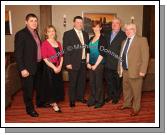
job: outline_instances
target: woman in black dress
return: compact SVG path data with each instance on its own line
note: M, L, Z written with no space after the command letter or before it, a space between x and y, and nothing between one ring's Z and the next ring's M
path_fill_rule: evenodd
M41 92L39 96L40 98L41 104L50 104L53 108L55 112L61 112L60 108L57 104L57 102L64 100L64 90L62 76L62 72L61 72L63 61L63 50L62 46L59 42L55 40L56 32L56 30L54 26L50 25L46 28L45 33L46 40L42 43L41 51L41 53L43 60L43 71L41 80L42 82L41 86L42 88Z

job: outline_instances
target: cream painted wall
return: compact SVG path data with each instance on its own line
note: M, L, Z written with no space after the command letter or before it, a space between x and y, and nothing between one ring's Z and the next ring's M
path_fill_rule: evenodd
M142 26L143 10L143 6L131 5L122 5L116 6L118 5L110 6L82 6L64 5L66 6L60 5L55 5L53 6L52 7L52 24L55 26L57 30L58 40L62 42L62 38L64 31L71 29L73 26L73 17L78 15L82 16L82 12L97 12L112 13L116 13L118 17L122 19L123 24L130 21L131 16L134 16L135 18L135 23L137 24L138 28L138 34L141 35L142 35ZM63 15L66 14L67 18L67 25L66 30L63 26Z
M72 21L74 16L79 15L83 16L82 15L82 12L96 12L113 13L117 13L117 16L121 18L123 22L123 24L126 22L130 21L130 17L133 16L135 17L135 23L137 24L138 28L138 34L141 35L142 33L142 24L143 10L143 6L123 6L119 5L119 6L75 6L70 5L72 6L53 5L55 6L52 6L52 24L56 27L58 36L58 40L62 42L62 38L64 31L71 29L73 27L73 23ZM24 22L26 14L31 13L35 13L38 17L40 22L40 6L36 5L35 6L31 5L32 6L26 5L9 5L4 8L7 10L11 10L12 16L12 28L13 34L11 35L6 35L5 38L5 51L8 52L13 52L14 50L14 36L16 32L24 27L25 27L25 22ZM66 14L67 18L67 25L66 30L63 26L63 15Z
M32 13L36 14L39 19L40 19L40 8L37 4L37 6L30 5L32 6L26 5L7 5L9 6L5 6L5 10L11 10L12 18L12 28L13 34L11 35L5 35L5 52L13 52L14 50L14 37L17 31L25 27L25 17L28 13Z

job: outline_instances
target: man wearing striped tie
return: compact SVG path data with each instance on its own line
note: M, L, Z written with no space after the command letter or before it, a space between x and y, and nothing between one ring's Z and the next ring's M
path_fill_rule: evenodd
M133 23L129 23L125 25L125 31L127 38L125 41L124 43L123 41L122 48L120 54L120 59L121 57L118 67L118 71L120 76L124 75L123 76L123 92L124 102L122 107L120 107L121 110L129 108L132 108L131 114L129 115L134 116L138 115L138 114L140 110L140 105L142 88L143 78L145 75L147 70L149 58L149 49L147 39L143 37L138 36L136 33L136 25Z

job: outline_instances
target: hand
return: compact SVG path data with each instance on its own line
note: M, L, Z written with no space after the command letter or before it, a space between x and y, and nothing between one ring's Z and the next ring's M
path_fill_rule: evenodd
M95 65L94 65L90 67L92 68L91 69L94 71L95 70L97 66Z
M139 76L144 77L145 75L146 74L141 72L140 71Z
M122 66L118 69L117 73L118 72L120 78L123 77L123 73L122 75L123 71L123 70Z
M120 79L122 76L123 76L121 72L119 71L117 71L117 72L119 76Z
M58 66L58 74L60 72L62 67L60 66Z
M21 71L21 76L24 77L24 78L29 76L29 74L28 70L25 69Z
M72 69L72 65L70 64L71 65L67 65L66 68L68 69Z
M59 69L56 67L52 70L54 70L55 74L59 73Z
M87 68L90 69L93 67L89 64L87 64Z

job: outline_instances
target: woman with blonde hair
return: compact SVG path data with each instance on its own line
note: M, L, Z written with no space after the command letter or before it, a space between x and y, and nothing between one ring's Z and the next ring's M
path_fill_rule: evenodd
M43 61L43 71L41 81L42 79L42 89L39 97L40 97L41 104L48 104L52 106L55 112L61 112L60 108L57 104L57 102L62 101L64 98L64 90L63 85L62 74L61 69L62 71L63 57L63 49L61 43L59 42L55 39L56 35L56 30L54 26L52 25L50 25L46 27L45 32L45 40L42 44L41 49L41 53Z

